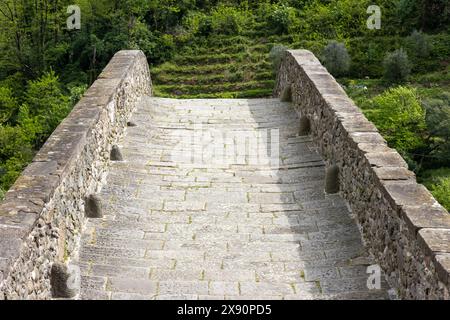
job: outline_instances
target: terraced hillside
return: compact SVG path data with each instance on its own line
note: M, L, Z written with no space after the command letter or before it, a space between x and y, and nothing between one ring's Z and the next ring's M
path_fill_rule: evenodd
M272 45L268 40L251 38L242 36L236 37L222 37L211 38L201 45L187 47L170 61L151 69L154 85L155 95L160 97L179 98L245 98L268 97L272 95L275 78L275 74L269 59L269 52Z

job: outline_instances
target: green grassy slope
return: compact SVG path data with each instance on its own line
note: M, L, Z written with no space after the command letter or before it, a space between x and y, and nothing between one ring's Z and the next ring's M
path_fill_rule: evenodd
M268 57L272 44L258 40L254 40L246 36L232 37L217 36L210 38L200 46L193 45L185 48L169 62L153 68L151 72L156 96L176 98L245 98L268 97L272 95L275 79L275 75Z

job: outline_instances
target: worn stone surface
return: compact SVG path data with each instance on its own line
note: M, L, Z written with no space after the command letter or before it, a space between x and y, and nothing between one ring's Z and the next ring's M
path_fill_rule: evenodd
M389 148L384 140L374 127L345 93L341 87L311 52L304 50L292 50L285 53L278 75L274 95L279 98L286 87L291 88L292 102L300 117L309 119L312 137L319 151L328 165L336 164L339 168L340 193L348 203L357 220L365 242L372 257L381 265L388 277L390 285L396 289L400 298L411 299L449 299L448 275L450 271L447 256L448 249L449 213L439 205L426 188L416 183L414 174L407 170L407 164L395 150Z
M0 206L0 299L51 299L51 266L77 265L81 273L81 299L386 299L388 285L383 280L381 290L368 290L366 267L378 262L400 297L410 299L449 299L449 214L414 177L399 154L387 146L386 142L314 56L308 50L288 51L279 70L275 95L284 99L224 100L176 100L151 98L151 80L146 59L140 51L122 51L117 54L67 118L56 130L7 194ZM338 168L339 194L325 194L325 168L334 165ZM99 193L103 216L85 220L85 198ZM110 159L113 146L120 146L122 158L114 157Z
M151 83L149 71L145 56L139 51L121 51L115 55L99 78L86 93L67 118L61 123L7 194L4 201L0 204L0 299L46 299L51 298L50 274L53 263L68 260L76 251L84 218L84 201L86 197L100 189L106 175L111 147L120 136L137 101L142 95L151 93Z
M139 106L131 120L137 126L128 128L121 143L124 161L113 163L101 195L105 205L103 219L89 219L82 236L79 263L90 267L83 269L83 277L107 280L82 282L82 298L97 299L329 299L346 297L378 299L387 298L385 282L382 290L369 290L366 285L368 274L364 273L370 261L366 258L366 265L358 266L353 262L366 255L356 224L340 195L326 195L324 191L325 167L310 137L298 137L300 122L291 104L272 99L242 100L174 100L148 97ZM279 166L271 164L264 144L236 157L233 151L240 134L246 137L256 137L261 130L279 129ZM218 154L208 159L196 156L229 149L221 159ZM196 139L201 133L207 141Z

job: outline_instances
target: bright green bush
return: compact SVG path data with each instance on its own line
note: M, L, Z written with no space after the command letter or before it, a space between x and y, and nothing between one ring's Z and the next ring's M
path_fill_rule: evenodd
M439 179L438 183L430 185L430 190L439 203L441 203L449 212L450 210L450 176L447 176L449 177Z
M337 41L332 41L324 48L323 55L323 61L325 66L329 72L335 76L341 76L347 73L350 67L350 63L351 59L345 46L345 44L336 42Z
M188 32L193 35L199 34L200 29L201 25L205 19L206 15L202 12L194 11L189 11L186 16L184 16L182 21L182 25L186 30Z
M289 31L291 23L293 23L296 18L296 11L295 9L284 4L274 4L269 8L271 9L267 17L267 25L268 29L277 34L285 34Z
M79 85L71 86L69 89L70 93L69 102L70 100L70 105L74 106L81 98L87 89L88 89L86 84L81 84L83 85Z
M8 122L16 111L17 111L18 105L17 99L14 97L11 88L7 87L4 87L0 86L0 124L4 124Z
M32 159L33 155L33 149L27 132L20 126L13 127L0 125L0 189L6 191L12 185L23 169Z
M216 34L233 35L237 35L241 34L245 26L251 23L251 14L248 12L246 10L230 6L220 5L211 11L211 25L212 29Z
M29 82L24 105L21 107L19 123L28 125L37 126L35 131L36 135L36 146L42 144L58 125L62 119L66 117L70 110L71 105L68 97L63 94L59 80L54 71L47 72L39 79ZM28 128L32 132L32 128Z
M174 36L170 34L163 34L153 33L146 24L138 20L130 31L130 38L127 42L127 49L133 49L142 50L148 58L150 63L158 63L170 59L174 54L176 46Z
M7 190L11 186L24 168L32 159L34 153L46 140L60 122L68 113L72 105L75 101L85 90L86 86L76 87L72 88L71 97L66 96L63 92L58 78L54 72L51 71L44 74L39 78L28 82L27 88L23 98L23 103L19 106L15 97L13 97L10 90L0 89L0 94L9 99L0 104L3 110L8 110L15 107L14 113L17 113L14 126L0 123L0 189ZM0 112L0 114L10 116L9 110L8 113ZM6 109L5 103L12 105Z
M391 83L400 83L406 81L411 72L411 65L409 61L407 53L402 49L398 49L391 53L388 53L383 61L384 77L385 80Z
M426 170L421 176L420 182L424 184L432 193L436 200L443 205L446 209L450 211L450 168L439 168L441 169Z
M376 125L380 132L388 142L390 146L406 156L415 149L421 147L424 142L423 135L426 128L425 115L425 111L422 107L416 89L402 86L390 89L368 101L365 112L368 118Z
M340 39L352 37L360 37L373 30L368 30L366 26L366 21L368 17L366 11L371 2L366 0L330 0L328 1L308 1L299 12L299 18L293 22L292 30L299 34L302 38L310 40L325 39Z

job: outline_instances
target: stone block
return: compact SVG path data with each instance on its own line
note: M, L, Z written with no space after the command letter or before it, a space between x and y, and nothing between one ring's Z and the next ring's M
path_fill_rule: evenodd
M391 167L408 168L407 164L404 160L397 152L393 151L389 152L375 153L369 152L364 155L369 164L373 167Z
M145 295L153 295L157 293L157 289L158 285L156 281L147 280L143 279L136 279L116 277L110 277L106 285L109 291L116 292L131 293L135 293Z
M422 185L413 182L405 181L381 181L381 187L383 192L386 198L389 202L393 208L399 208L405 206L421 206L425 205L432 206L436 204L436 201L428 190Z
M411 180L415 181L415 174L411 171L404 167L374 167L373 170L378 180Z
M419 242L425 251L428 256L434 256L434 253L450 253L450 229L440 229L427 228L419 230L418 236Z
M450 254L445 253L447 254L437 254L435 258L436 264L436 269L440 279L444 284L449 285L450 283Z
M401 209L401 213L403 218L411 229L414 235L421 229L427 228L442 229L450 229L450 215L444 208L439 205L433 206L405 206Z

